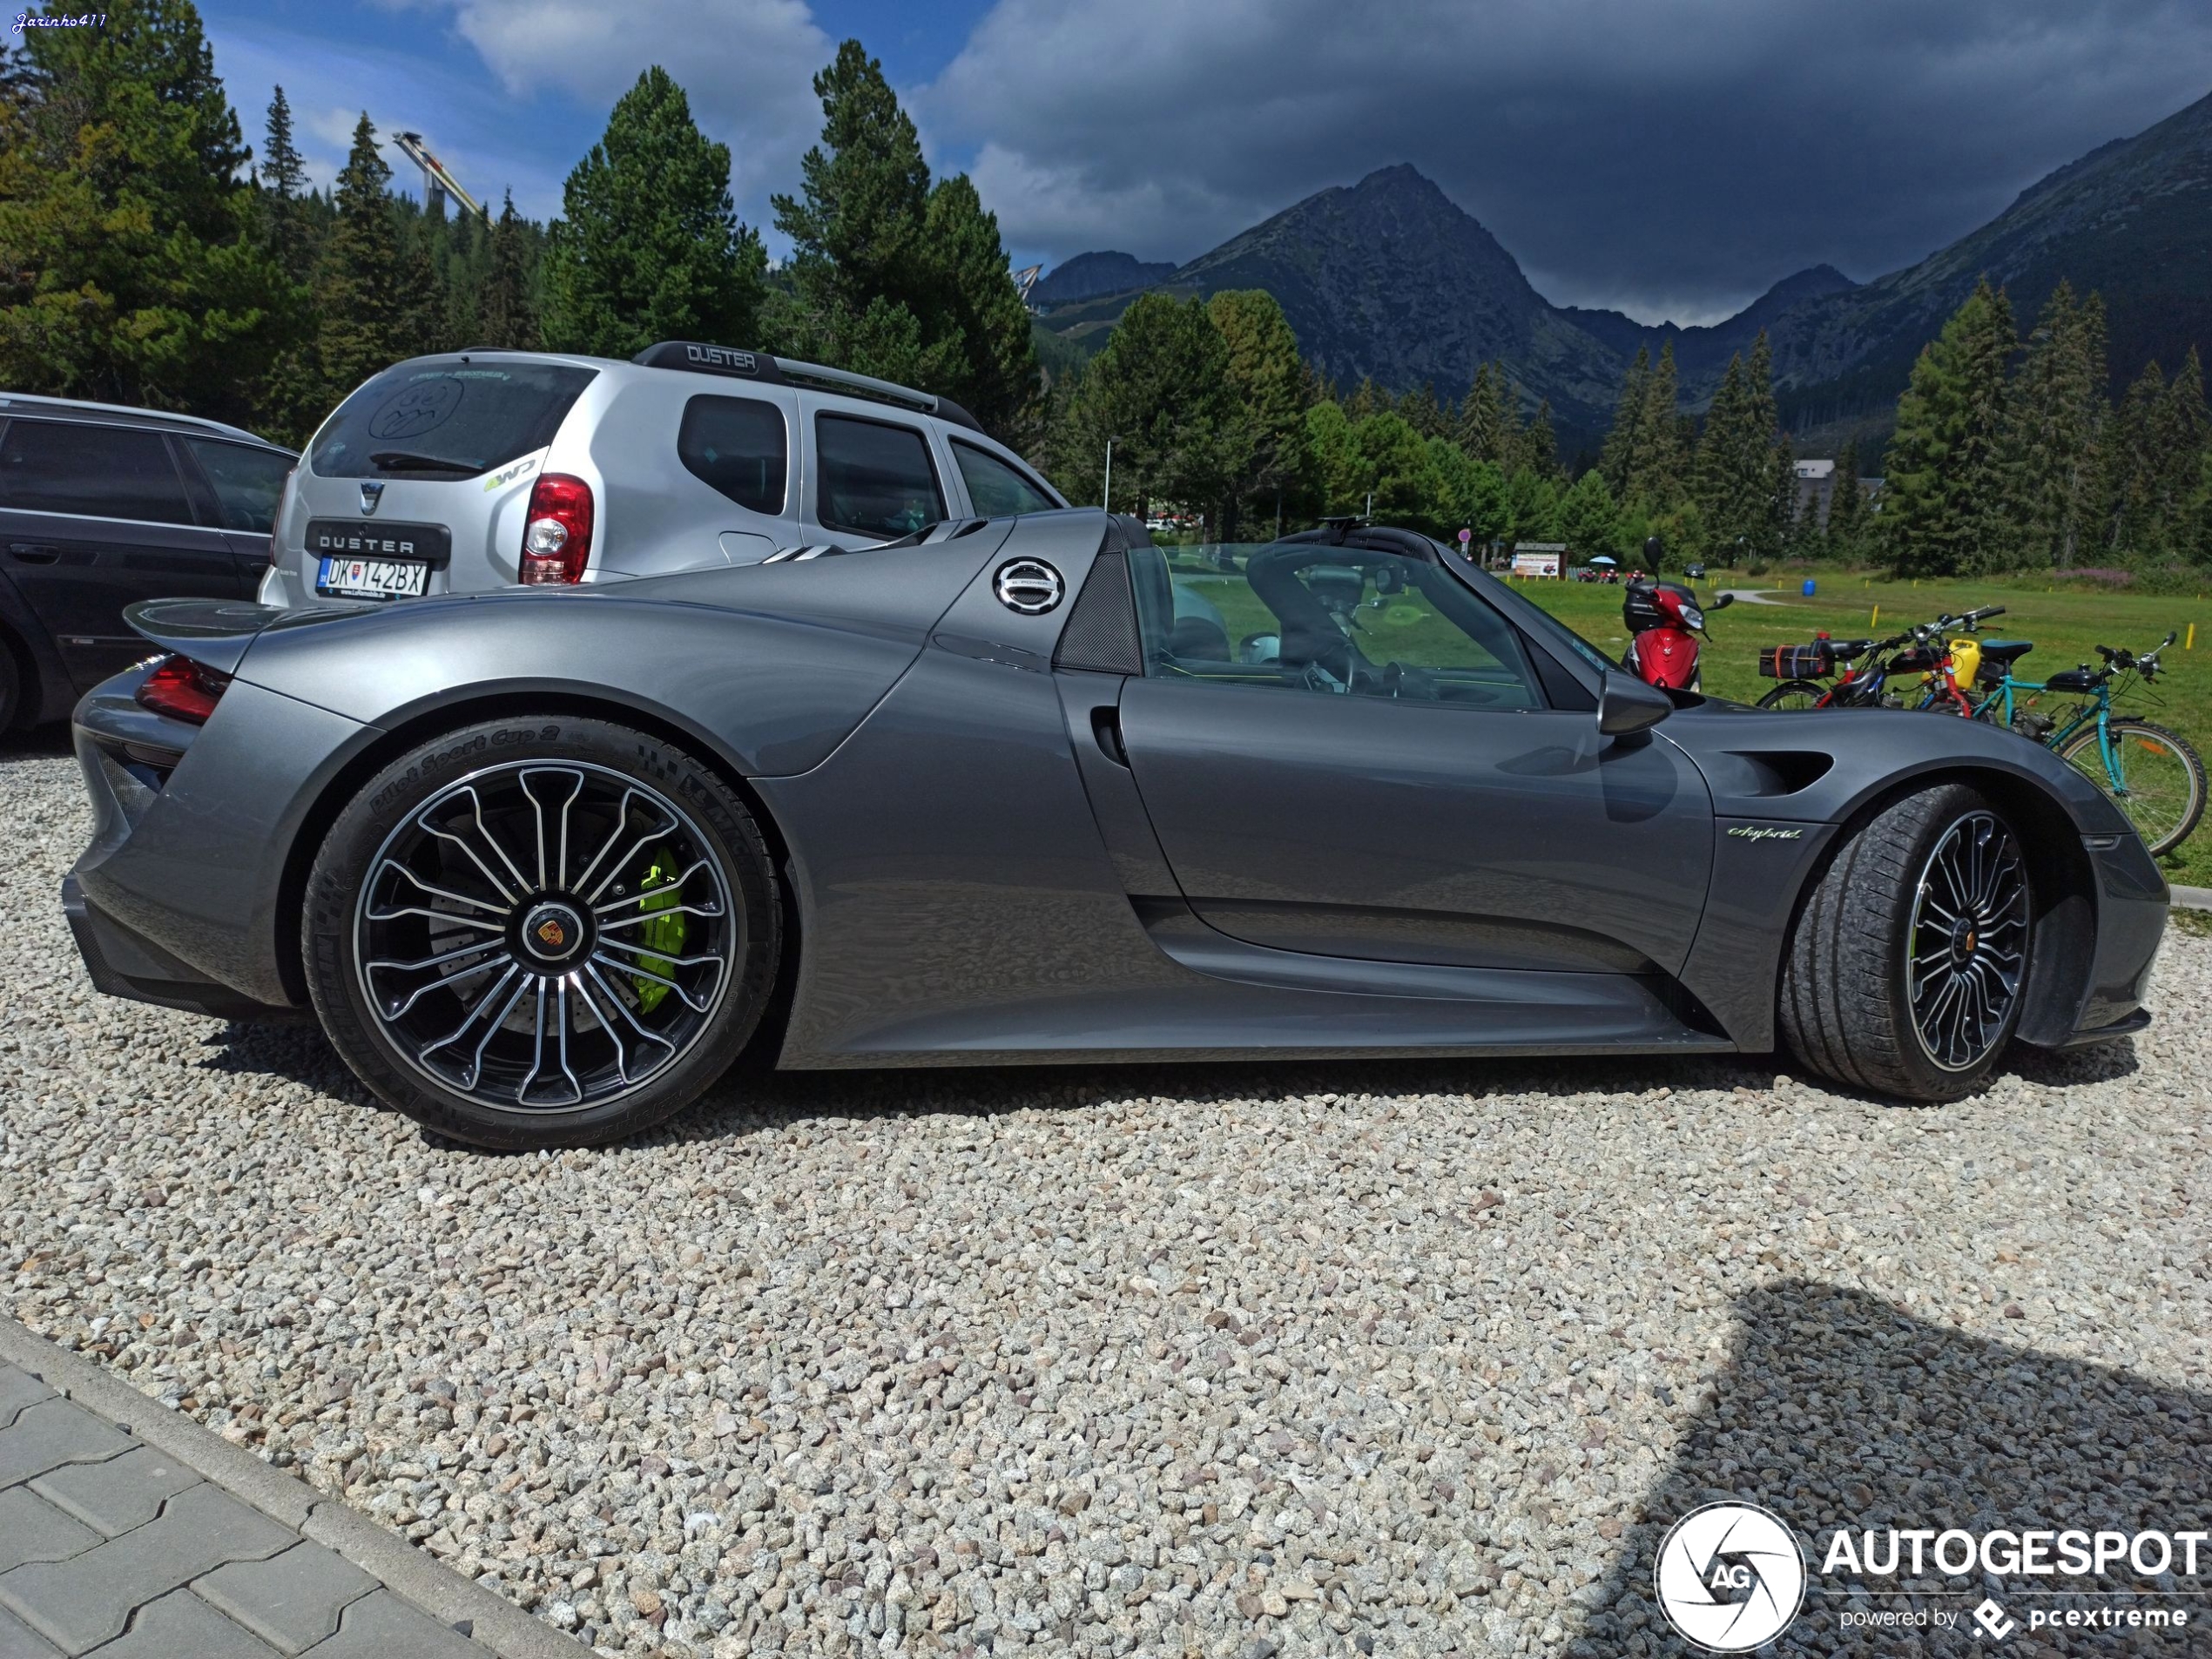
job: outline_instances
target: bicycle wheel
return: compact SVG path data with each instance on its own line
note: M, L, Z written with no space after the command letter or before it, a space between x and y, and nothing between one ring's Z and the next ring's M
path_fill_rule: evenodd
M1816 708L1826 693L1826 688L1817 682L1800 679L1782 682L1757 699L1757 707L1764 710L1800 710Z
M2205 765L2192 745L2172 731L2137 718L2111 718L2107 727L2114 761L2108 768L2100 746L2095 725L2086 726L2060 748L2060 755L2111 797L2134 825L2154 856L2173 850L2195 829L2203 812L2206 799Z

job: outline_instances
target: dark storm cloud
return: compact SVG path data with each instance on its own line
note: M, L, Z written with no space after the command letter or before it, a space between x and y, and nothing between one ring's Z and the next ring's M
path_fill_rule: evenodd
M974 174L1014 246L1062 256L1096 246L1184 260L1307 193L1399 160L1411 161L1498 235L1548 298L1696 321L1723 314L1790 272L1824 260L1862 280L1910 263L1986 220L2041 174L2111 138L2136 132L2212 90L2212 5L2133 0L2091 8L2063 0L1797 3L1793 0L1713 0L1682 6L1604 0L1369 8L1308 0L1193 5L1185 0L1001 0L949 68L914 98L935 144L974 153Z

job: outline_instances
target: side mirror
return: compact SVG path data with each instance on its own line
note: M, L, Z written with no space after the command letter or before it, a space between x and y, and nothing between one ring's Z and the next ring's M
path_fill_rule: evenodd
M1716 611L1728 607L1735 603L1736 596L1733 591L1721 593L1710 604L1703 608L1709 611Z
M1628 736L1648 730L1671 713L1675 705L1664 691L1631 676L1615 671L1604 674L1599 695L1597 722L1600 736L1610 738Z

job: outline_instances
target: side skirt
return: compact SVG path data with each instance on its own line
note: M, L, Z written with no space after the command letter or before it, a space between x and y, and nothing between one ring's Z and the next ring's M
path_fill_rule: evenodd
M941 1013L873 1029L854 1046L803 1062L808 1069L1261 1059L1729 1053L1737 1045L1710 1029L1674 982L1660 976L1586 973L1543 973L1359 961L1281 951L1235 941L1206 926L1181 906L1146 905L1147 932L1165 956L1189 972L1171 984L1097 988Z

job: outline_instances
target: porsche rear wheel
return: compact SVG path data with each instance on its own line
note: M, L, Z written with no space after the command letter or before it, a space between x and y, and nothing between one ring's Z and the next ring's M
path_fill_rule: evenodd
M1951 1101L1974 1091L1995 1068L2017 1025L2033 944L2033 897L2023 846L2009 821L1975 790L1952 783L1923 790L1893 803L1844 844L1805 901L1785 958L1778 1012L1784 1041L1808 1067L1838 1082L1919 1101Z
M442 1133L482 1146L517 1150L591 1143L634 1133L686 1105L721 1074L754 1031L772 989L781 941L773 864L746 806L718 776L658 738L597 720L556 717L487 723L444 735L401 757L366 784L334 824L308 880L303 948L312 998L327 1032L353 1069L381 1098Z

